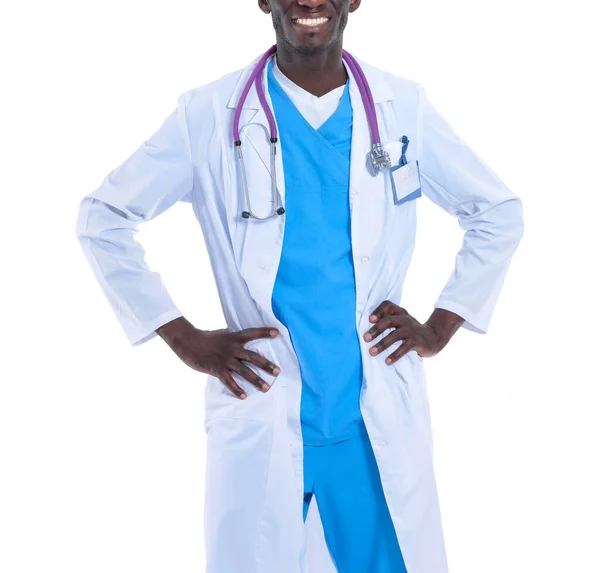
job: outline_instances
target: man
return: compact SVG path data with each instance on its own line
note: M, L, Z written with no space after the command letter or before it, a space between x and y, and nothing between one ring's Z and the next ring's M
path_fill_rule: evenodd
M461 140L431 105L418 84L361 63L367 86L341 48L348 15L359 8L361 0L258 0L259 8L273 18L277 51L241 70L180 95L179 104L158 131L81 202L77 231L83 249L133 346L159 335L188 366L208 374L205 423L208 439L205 529L208 573L367 573L446 573L447 568L434 475L429 413L422 359L440 353L460 326L485 333L511 259L523 229L520 201ZM147 267L141 245L133 237L139 223L153 218L180 200L191 202L203 231L228 329L202 331L187 321L166 292L159 275ZM459 219L466 235L453 272L426 323L420 323L399 305L402 285L413 249L417 200L421 192ZM368 112L373 104L385 153L379 153Z

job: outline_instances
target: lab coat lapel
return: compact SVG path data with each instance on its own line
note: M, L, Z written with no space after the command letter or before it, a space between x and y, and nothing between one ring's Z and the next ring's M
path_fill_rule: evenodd
M350 198L352 247L355 260L355 273L357 288L357 325L366 309L370 278L369 264L374 246L378 243L381 226L383 204L377 196L384 194L380 189L386 185L387 170L383 170L376 175L372 174L369 156L372 146L371 133L362 97L357 82L348 69L350 80L350 93L353 112L353 124L350 175ZM390 107L385 103L394 99L394 95L388 84L375 69L357 59L366 77L372 92L377 114L377 119L383 145L389 136L390 126L386 124ZM356 209L356 204L361 207Z
M361 192L361 185L363 178L367 176L368 162L368 155L371 145L371 139L368 122L361 95L356 81L348 69L349 74L350 90L350 94L353 112L352 138L351 145L350 188L351 199L349 204L353 205L353 199L357 194Z
M247 209L239 162L237 154L232 153L232 159L235 166L233 188L231 193L226 194L227 208L236 260L240 272L246 282L254 300L272 317L271 298L281 253L285 219L285 215L275 215L266 220L242 219L241 212ZM240 135L248 180L248 192L252 211L259 216L265 216L275 208L271 191L269 125L267 117L260 104L256 88L252 86L245 101L240 118ZM228 104L232 117L240 95L253 69L260 58L256 58L242 73ZM278 143L276 158L276 175L280 206L285 206L285 186L282 157ZM263 86L267 100L272 109L265 70L262 75ZM232 125L228 125L229 133L232 133Z

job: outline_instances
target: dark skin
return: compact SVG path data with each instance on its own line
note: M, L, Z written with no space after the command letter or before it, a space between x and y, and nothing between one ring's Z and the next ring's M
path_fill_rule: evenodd
M319 97L346 83L347 73L342 61L343 34L349 15L359 8L362 0L258 0L258 4L263 13L271 15L276 34L277 52L277 63L283 74L305 90ZM180 317L160 327L156 331L184 363L198 371L216 376L237 398L244 399L247 395L232 377L233 371L263 392L269 391L269 386L248 364L253 365L275 377L280 373L280 368L261 355L245 348L245 344L260 338L274 338L280 334L276 327L260 327L231 332L226 329L206 331L195 328L185 317ZM463 318L447 310L436 308L425 323L420 323L403 308L386 299L371 312L370 321L374 324L362 336L367 343L382 335L382 338L368 350L372 356L377 356L395 342L402 341L401 345L385 359L390 366L413 349L422 357L431 357L440 352L464 322ZM325 22L310 26L304 19L327 18Z

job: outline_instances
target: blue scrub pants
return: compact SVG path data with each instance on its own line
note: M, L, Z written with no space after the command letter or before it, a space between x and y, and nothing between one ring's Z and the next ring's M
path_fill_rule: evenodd
M304 517L305 521L312 496L316 497L323 526L326 543L338 573L407 573L384 495L376 462L368 436L361 435L335 444L320 446L304 445Z

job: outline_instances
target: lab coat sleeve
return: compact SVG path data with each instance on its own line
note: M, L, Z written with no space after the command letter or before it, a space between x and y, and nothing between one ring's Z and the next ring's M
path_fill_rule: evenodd
M499 178L456 134L448 123L427 99L424 89L419 84L419 148L418 153L422 193L449 213L455 216L464 232L464 240L455 260L455 267L434 306L451 311L465 319L463 325L466 329L479 333L486 333L512 257L522 237L524 228L521 201Z
M190 201L193 182L193 170L185 110L185 93L179 96L177 107L164 121L158 130L119 166L109 173L97 189L83 198L79 206L76 227L76 234L95 276L133 347L155 338L157 328L182 315L164 286L160 274L150 269L145 261L145 250L135 237L139 224L154 218L180 200Z

